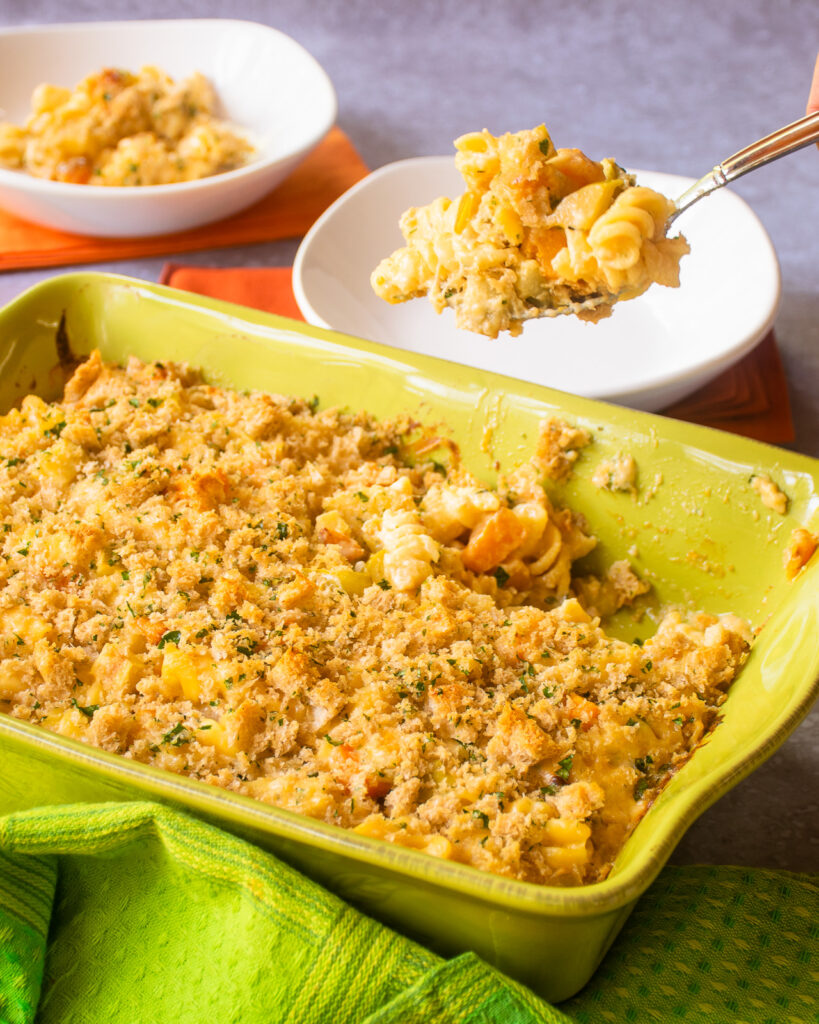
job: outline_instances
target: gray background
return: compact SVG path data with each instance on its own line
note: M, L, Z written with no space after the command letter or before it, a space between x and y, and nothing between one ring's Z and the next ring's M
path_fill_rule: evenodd
M0 26L124 18L233 17L265 22L295 37L326 67L339 95L339 120L370 167L411 156L450 152L453 137L484 126L496 133L546 123L557 145L576 146L595 156L614 155L622 164L698 177L734 151L803 114L819 40L818 0L654 0L650 3L627 0L520 0L488 2L412 0L304 0L143 0L139 5L116 0L0 0ZM673 854L677 862L729 863L819 871L819 708L811 716L772 759L703 815ZM791 389L797 433L795 449L819 456L819 287L819 155L810 148L752 174L734 187L755 209L773 240L782 266L783 297L776 328ZM278 243L183 255L184 262L220 265L282 265L291 262L297 242ZM0 274L0 303L51 272L35 271ZM164 260L152 259L97 266L156 280Z

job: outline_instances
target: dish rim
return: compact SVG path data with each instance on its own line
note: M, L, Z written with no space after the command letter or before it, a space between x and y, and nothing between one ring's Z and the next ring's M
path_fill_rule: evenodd
M277 37L279 43L292 48L312 69L326 94L326 111L305 142L278 155L249 160L242 166L190 181L138 186L115 185L111 186L54 181L34 176L21 169L0 168L0 186L19 188L46 196L60 197L83 196L108 202L122 201L123 197L139 196L152 197L174 194L201 192L217 187L221 183L251 177L300 157L314 148L334 125L338 114L338 97L331 79L321 64L301 43L281 30L249 19L231 18L157 18L77 23L62 22L48 25L0 27L0 37L14 35L79 34L90 31L126 29L131 26L200 24L241 25ZM227 123L241 133L247 133L247 128L227 117Z
M644 378L629 386L613 386L604 397L582 395L590 401L617 402L618 398L632 396L686 381L694 377L712 377L732 365L753 349L773 327L782 299L782 274L775 247L763 223L750 205L731 188L721 190L737 200L760 234L760 240L764 245L771 269L772 300L767 315L754 330L747 333L729 349L683 371L668 371ZM345 333L327 322L314 308L306 293L304 283L304 270L310 247L325 225L346 202L375 182L414 166L453 165L454 156L428 155L393 161L373 170L334 201L313 224L300 243L293 264L293 288L297 303L309 324L339 333ZM638 176L646 174L678 179L684 188L694 184L695 178L663 171L628 168L628 172ZM505 376L497 370L486 370L501 376ZM402 346L395 345L400 351L410 352ZM546 385L538 385L554 391ZM521 378L507 378L517 381Z
M368 864L378 870L391 872L519 912L540 915L585 917L618 911L641 895L656 877L684 833L701 814L773 752L805 716L819 694L819 672L788 701L790 712L773 728L765 727L741 756L733 755L704 778L696 779L677 798L675 813L653 837L640 846L633 861L612 877L583 886L566 888L508 879L465 864L438 859L412 849L376 840L251 798L101 750L0 713L0 733L23 741L27 745L54 752L59 759L96 768L115 781L130 781L161 798L177 798L198 811L212 815L218 810L235 825L247 826ZM36 284L0 309L0 323L42 293L70 284L79 290L85 283L126 287L159 303L228 321L253 335L253 327L273 328L311 343L318 341L325 351L329 342L349 355L359 349L394 363L393 347L328 331L279 316L116 274L82 271L54 276ZM789 457L819 475L819 460L744 438L736 439L745 446ZM561 392L482 370L502 383L535 389L544 401L561 397ZM668 424L705 438L725 432L669 420ZM406 352L408 362L448 363L439 358ZM256 333L253 342L266 348L270 343L268 334ZM596 400L569 396L582 404L607 405ZM687 441L690 447L706 447Z

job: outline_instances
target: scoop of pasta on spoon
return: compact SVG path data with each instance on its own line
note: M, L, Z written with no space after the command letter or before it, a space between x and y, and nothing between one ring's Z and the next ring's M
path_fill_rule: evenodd
M426 206L408 209L399 220L406 244L381 262L370 277L375 293L393 304L428 295L438 313L448 306L454 308L456 326L494 338L503 330L518 336L527 320L569 314L591 321L610 315L614 303L637 297L653 284L679 287L679 263L690 247L683 236L668 237L672 221L693 202L741 174L815 140L819 134L819 115L813 114L743 150L716 167L675 202L641 185L611 158L596 162L577 149L555 149L545 126L495 137L485 130L461 136L455 142L455 162L467 188L456 201L442 196Z

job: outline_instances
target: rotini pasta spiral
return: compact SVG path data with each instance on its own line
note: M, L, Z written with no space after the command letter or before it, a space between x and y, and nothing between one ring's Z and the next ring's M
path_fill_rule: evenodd
M408 510L394 512L388 510L382 517L380 536L384 552L384 575L389 584L397 590L408 591L416 589L432 572L432 567L439 557L439 547L426 531L417 513Z
M595 221L588 235L589 244L600 266L610 267L617 270L627 270L640 260L643 242L647 239L653 239L661 229L674 206L658 193L645 187L635 186L619 194L606 212Z

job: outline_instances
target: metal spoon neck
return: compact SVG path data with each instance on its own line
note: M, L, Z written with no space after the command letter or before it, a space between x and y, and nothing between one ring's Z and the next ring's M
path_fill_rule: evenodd
M696 182L677 199L674 210L668 220L669 224L681 213L702 197L731 181L755 169L792 152L819 141L819 111L815 111L746 147L724 160Z
M675 208L668 220L669 225L681 213L697 201L707 195L726 184L728 179L722 164L718 164L709 172L693 184L681 195L676 199Z

